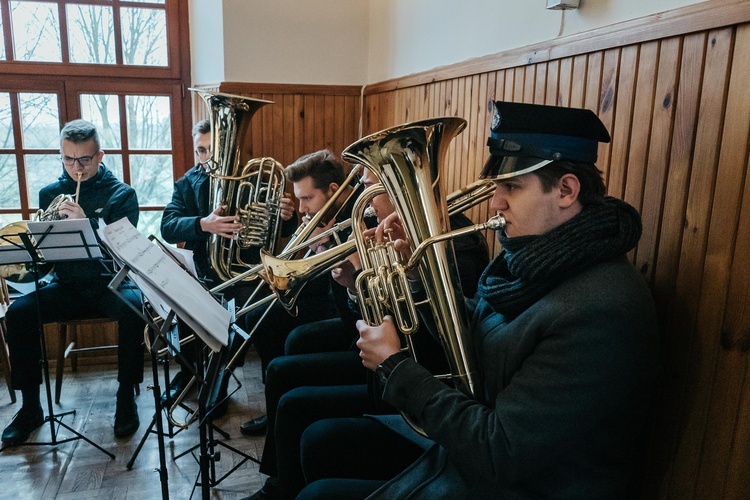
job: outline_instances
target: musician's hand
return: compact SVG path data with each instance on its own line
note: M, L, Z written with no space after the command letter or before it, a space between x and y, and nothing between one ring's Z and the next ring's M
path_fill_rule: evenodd
M86 215L81 206L74 202L75 201L65 200L58 208L58 212L62 218L67 219L77 219L86 218Z
M201 229L205 232L216 234L225 238L233 239L242 227L241 223L239 221L239 216L223 216L222 213L225 207L219 207L208 215L200 220Z
M334 241L328 236L320 239L316 241L308 247L315 253L319 253L329 248L331 243ZM314 229L310 234L309 238L311 239L316 236L324 232L333 227L336 222L336 219L331 219L323 226L319 226Z
M292 218L295 212L294 204L293 204L290 193L284 193L284 197L281 198L279 204L280 216L282 220L286 221Z
M333 278L336 282L350 290L352 293L356 292L356 283L355 274L357 270L350 260L346 260L338 267L332 269L331 274Z
M394 242L395 249L407 260L411 257L412 250L407 236L404 230L398 214L394 212L381 221L375 230L375 237L376 241L381 242L389 238Z
M360 350L360 356L365 367L373 371L386 359L401 350L401 342L392 318L389 314L384 319L383 323L378 326L370 326L362 320L359 320L356 325L360 335L357 345Z

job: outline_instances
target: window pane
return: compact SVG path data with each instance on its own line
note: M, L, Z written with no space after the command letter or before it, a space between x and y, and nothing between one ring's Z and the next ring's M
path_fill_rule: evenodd
M70 62L84 63L115 64L114 33L112 11L111 7L88 5L70 5L66 6L70 58Z
M11 116L10 99L10 94L6 93L0 92L0 150L5 148L9 149L14 147L14 141Z
M137 193L139 205L158 205L165 206L171 199L173 184L172 155L130 155L131 184Z
M171 149L170 98L166 96L126 96L126 104L128 125L127 130L129 144L131 149Z
M167 47L166 12L161 9L133 8L121 8L121 21L124 65L167 66Z
M122 154L110 154L105 151L105 155L103 161L105 165L119 180L124 182L122 160Z
M16 60L25 61L61 62L61 44L57 5L52 3L38 2L15 1L10 3L15 55Z
M115 95L97 94L81 94L81 110L82 118L92 122L97 128L99 132L102 149L112 148L117 149L121 148L120 118L119 114L118 97Z
M23 142L24 149L59 149L60 144L59 139L60 126L59 118L58 95L53 93L20 93L19 95Z
M160 228L163 211L142 211L139 213L138 230L147 236L152 234L160 238Z
M131 3L143 3L160 4L164 4L166 0L127 0Z
M21 214L0 214L0 227L3 227L13 222L16 222L22 220Z
M62 175L63 169L61 161L58 154L53 155L48 154L46 155L25 155L24 159L26 167L27 184L30 207L39 207L39 190L44 187L56 181ZM48 207L40 207L45 210Z
M4 154L6 155L0 155L0 208L20 208L21 204L20 199L17 168L16 164L15 155Z

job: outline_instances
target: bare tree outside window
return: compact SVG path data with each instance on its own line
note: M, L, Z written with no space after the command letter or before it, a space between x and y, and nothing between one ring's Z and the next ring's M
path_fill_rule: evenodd
M62 61L58 13L56 4L39 2L15 1L10 3L11 7L11 15L14 40L15 59L21 61L58 62Z
M112 9L111 7L89 5L69 5L66 7L67 13L69 49L71 62L82 63L115 64L115 46Z
M121 8L121 21L123 44L124 65L168 66L166 31L166 16L165 11L160 9L134 8Z

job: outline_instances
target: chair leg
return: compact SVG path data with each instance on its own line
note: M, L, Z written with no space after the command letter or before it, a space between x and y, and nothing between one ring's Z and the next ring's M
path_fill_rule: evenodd
M11 369L8 348L5 337L5 328L4 319L0 318L0 343L2 344L0 347L0 361L2 365L3 371L12 404L16 402L16 397L15 392L12 387L11 378Z
M71 341L76 347L78 344L77 335L78 329L77 325L71 325L70 335ZM70 352L71 366L72 372L77 372L77 352Z
M67 343L67 326L63 323L59 325L58 349L55 385L55 403L60 404L61 388L64 368L65 354Z

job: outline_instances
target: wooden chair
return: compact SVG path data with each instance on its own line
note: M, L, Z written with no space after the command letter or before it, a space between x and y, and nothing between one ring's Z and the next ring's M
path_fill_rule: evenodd
M5 313L10 303L10 298L7 285L4 278L0 277L0 360L12 404L16 402L16 396L11 384L11 369L9 357L9 351L6 340L6 333L7 329L5 319Z

